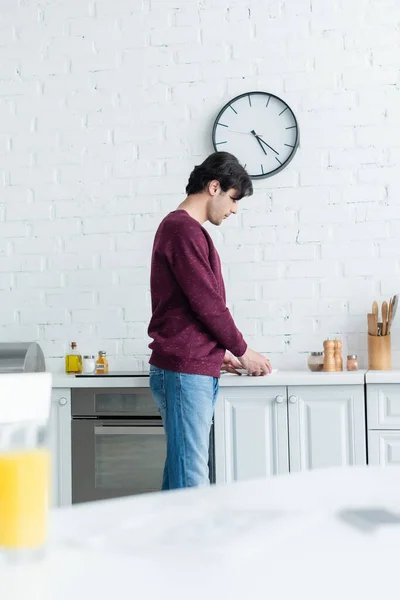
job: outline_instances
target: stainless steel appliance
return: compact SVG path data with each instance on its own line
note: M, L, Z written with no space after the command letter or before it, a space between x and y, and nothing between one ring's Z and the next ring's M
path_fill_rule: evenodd
M40 346L35 342L21 342L13 343L0 343L0 373L39 372L45 372L45 360L43 352Z
M161 419L154 404L149 388L103 388L75 388L71 389L72 399L72 502L77 503L133 495L161 490L161 484L166 452L165 435ZM212 427L210 439L210 482L215 483L214 438L214 428ZM148 376L148 373L126 373L125 376Z

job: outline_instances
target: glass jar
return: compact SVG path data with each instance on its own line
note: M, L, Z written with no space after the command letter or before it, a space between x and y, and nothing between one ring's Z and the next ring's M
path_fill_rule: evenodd
M85 374L91 374L95 373L96 367L95 355L85 355L83 356L82 369L82 373Z
M347 362L346 366L348 371L357 371L358 369L358 361L357 356L356 354L352 354L347 356Z
M108 373L108 362L105 351L99 351L99 355L96 362L96 374L103 374Z
M315 372L323 371L324 363L324 353L322 352L311 352L311 353L308 359L307 364L310 371Z

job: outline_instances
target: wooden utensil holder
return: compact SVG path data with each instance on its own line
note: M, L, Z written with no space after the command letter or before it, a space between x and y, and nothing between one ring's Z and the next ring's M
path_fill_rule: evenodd
M391 334L383 336L378 336L368 335L368 368L371 370L391 370L392 366L391 355Z

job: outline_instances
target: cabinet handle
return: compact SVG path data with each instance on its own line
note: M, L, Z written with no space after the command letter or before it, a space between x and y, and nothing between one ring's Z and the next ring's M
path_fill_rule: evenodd
M298 399L297 396L296 396L293 395L289 397L289 402L293 404L296 403Z
M63 397L59 399L59 404L63 406L67 404L67 399L64 397Z
M284 399L283 396L279 395L275 398L276 402L276 403L280 404L283 403Z

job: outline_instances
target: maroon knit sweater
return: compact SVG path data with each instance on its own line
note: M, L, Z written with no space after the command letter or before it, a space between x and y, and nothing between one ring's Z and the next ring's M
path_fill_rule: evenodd
M156 234L152 254L151 277L152 315L147 334L154 340L149 346L152 350L150 364L162 369L178 372L218 377L226 348L236 356L243 356L247 347L242 335L238 330L226 305L226 297L219 255L208 232L184 210L177 210L166 216L160 225Z

